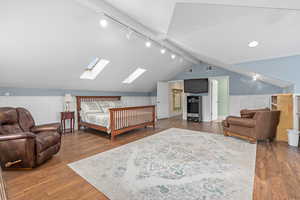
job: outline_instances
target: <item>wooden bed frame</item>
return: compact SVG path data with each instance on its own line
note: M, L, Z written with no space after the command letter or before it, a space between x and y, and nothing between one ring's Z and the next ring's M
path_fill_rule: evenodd
M155 128L155 105L143 106L131 107L113 108L109 109L110 117L110 125L109 129L105 127L99 125L87 123L82 121L80 116L81 106L81 102L105 101L117 101L121 100L121 96L76 96L77 113L78 131L82 127L86 127L100 131L107 132L111 131L111 141L115 140L115 136L131 130L144 127L151 126Z
M5 188L4 181L2 175L2 170L0 166L0 200L7 200Z

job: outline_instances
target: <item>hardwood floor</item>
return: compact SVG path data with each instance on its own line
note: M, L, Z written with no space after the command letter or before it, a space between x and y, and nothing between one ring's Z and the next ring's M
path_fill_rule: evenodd
M63 136L63 142L61 151L44 165L32 170L7 171L3 172L7 187L9 200L74 200L98 200L107 199L103 194L90 185L67 166L68 163L82 159L110 149L139 139L156 133L171 127L190 129L221 134L222 130L220 123L202 123L200 124L183 121L177 118L162 120L159 121L155 130L151 128L135 130L116 137L116 141L112 143L107 138L106 134L93 131L85 132L80 131L73 134ZM267 143L259 142L257 148L256 171L254 186L254 191L253 200L285 200L283 199L293 200L300 199L300 159L300 152L299 148L288 147L286 143L280 142Z

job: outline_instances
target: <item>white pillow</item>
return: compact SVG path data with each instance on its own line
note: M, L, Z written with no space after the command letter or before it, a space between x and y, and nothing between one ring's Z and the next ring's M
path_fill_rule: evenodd
M103 109L95 102L82 102L82 106L81 104L82 110L86 113L103 113Z

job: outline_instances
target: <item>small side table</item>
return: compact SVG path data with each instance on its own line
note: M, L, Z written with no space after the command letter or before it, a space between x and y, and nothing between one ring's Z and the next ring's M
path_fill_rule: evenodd
M74 128L75 116L75 112L61 112L61 119L62 129L63 133L67 133L67 131L71 132L72 133L74 132ZM70 128L68 129L66 129L66 120L70 120Z

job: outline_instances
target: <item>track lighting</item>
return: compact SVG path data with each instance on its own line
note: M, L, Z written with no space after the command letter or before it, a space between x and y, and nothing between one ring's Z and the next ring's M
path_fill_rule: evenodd
M104 13L103 12L99 21L99 23L102 28L106 28L108 26L108 22Z
M254 74L252 78L254 82L255 81L259 78L259 75L258 74Z
M148 48L150 48L152 44L151 41L148 40L145 42L145 46Z
M159 47L160 45L160 53L163 55L167 53L165 52L170 52L171 54L171 59L175 60L178 55L178 59L181 64L184 60L180 53L176 52L178 51L173 51L177 53L172 53L172 49L169 48L171 47L165 47L164 44L163 44L158 41L154 39L152 39L147 35L139 31L133 27L128 25L117 19L115 17L103 12L100 17L99 21L99 25L103 28L107 28L109 26L110 22L113 22L118 24L123 27L124 27L123 32L125 29L125 36L127 40L133 39L131 38L134 36L136 36L145 40L145 44L144 42L146 48L150 48L152 47L152 43L154 43L154 45Z
M129 40L130 40L133 33L133 32L129 27L126 34L126 38Z
M108 24L108 21L105 19L100 19L99 24L100 22L101 27L106 28Z

